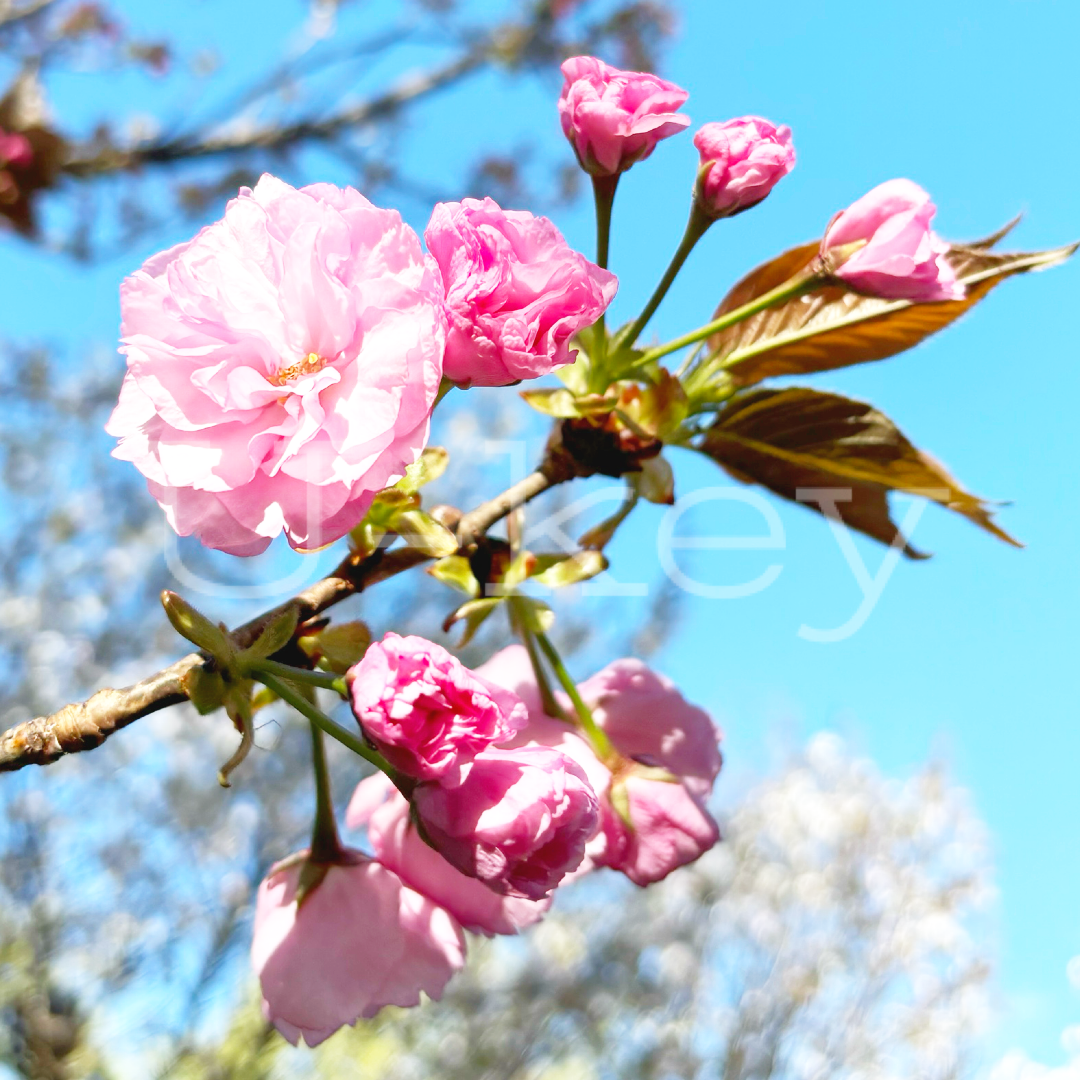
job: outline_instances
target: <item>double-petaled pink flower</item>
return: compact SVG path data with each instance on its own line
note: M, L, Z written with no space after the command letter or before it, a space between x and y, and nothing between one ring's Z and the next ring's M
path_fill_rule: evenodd
M690 118L678 112L689 96L685 90L653 74L620 70L590 56L577 56L566 60L561 67L565 80L558 106L563 131L571 143L583 169L594 176L616 175L649 156L659 141L679 132L689 125Z
M929 227L937 210L927 192L910 180L896 179L879 185L834 218L823 237L820 253L833 275L858 292L889 299L903 299L922 302L963 299L964 290L947 258L950 246Z
M713 218L732 216L761 202L778 182L794 168L795 160L790 128L785 125L777 126L760 117L749 116L726 121L705 124L694 136L694 143L699 151L701 163L697 192L697 203L703 212Z
M443 277L448 327L444 365L444 376L462 385L501 385L541 376L574 360L576 352L569 347L573 334L597 321L611 302L617 290L617 278L569 247L552 221L524 211L504 211L491 198L437 204L424 234L427 246Z
M508 749L489 749L476 756L466 779L453 789L436 784L420 784L411 797L418 825L431 845L456 869L506 896L541 901L583 861L586 845L598 828L598 801L583 769L563 753L543 745Z
M379 209L353 189L318 183L298 190L266 174L253 189L244 188L228 205L223 219L203 229L194 239L152 257L121 286L122 338L129 368L107 430L121 439L114 456L136 463L178 534L195 534L204 544L238 555L256 555L283 529L294 548L313 549L339 538L362 519L375 492L398 480L424 447L441 376L445 331L441 283L422 253L418 238L395 211Z
M441 906L405 885L393 871L356 851L345 851L342 863L326 867L323 879L298 904L297 893L303 862L302 854L271 870L258 889L251 955L253 967L261 983L264 1015L294 1046L302 1036L308 1046L316 1046L341 1027L372 1016L387 1004L405 1007L418 1005L421 991L438 1000L448 979L464 965L465 945L460 926Z
M417 636L400 636L391 632L368 647L362 659L349 670L347 678L353 711L364 731L393 766L411 778L452 786L461 783L477 754L492 745L509 739L527 723L527 710L515 694L467 669L458 659L441 646Z
M651 883L700 856L719 840L719 831L705 804L721 766L718 731L707 713L686 701L673 683L635 659L617 660L578 686L582 696L618 753L618 760L602 762L572 726L543 714L527 654L521 646L510 646L494 656L478 670L489 679L513 689L529 706L531 723L514 738L515 746L549 745L578 761L600 798L600 830L588 845L586 866L607 866L620 871L640 886Z
M385 776L377 775L366 779L359 784L349 805L345 823L354 830L367 826L369 840L375 857L399 876L405 884L442 906L467 930L489 936L514 934L539 921L550 906L550 897L538 900L499 894L476 878L464 875L423 840L410 816L409 803L394 789Z

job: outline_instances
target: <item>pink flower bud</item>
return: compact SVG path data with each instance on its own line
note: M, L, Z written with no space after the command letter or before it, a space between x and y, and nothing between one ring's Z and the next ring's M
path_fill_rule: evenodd
M833 219L823 238L820 251L832 273L855 291L888 299L904 299L920 302L963 299L964 290L947 258L950 246L929 227L937 209L926 192L911 180L897 179L879 185Z
M535 746L508 750L490 749L477 756L465 781L455 789L423 783L414 792L413 803L421 827L434 847L457 869L503 895L540 901L582 862L586 844L598 827L598 800L582 769L562 753L545 747Z
M659 141L677 133L689 125L690 118L677 112L690 95L683 89L652 74L619 70L593 57L577 56L566 60L561 67L565 80L558 106L563 131L572 144L583 169L594 176L616 175L649 156Z
M403 637L390 632L379 642L373 643L347 675L353 710L364 731L393 766L412 778L455 786L464 779L475 756L492 744L506 740L527 722L527 711L517 696L473 673L443 647L418 636Z
M33 160L33 149L29 140L25 135L17 132L8 132L0 127L0 166L10 165L21 168L29 166Z
M615 775L568 725L543 714L526 651L520 646L510 646L494 656L478 670L488 678L514 689L530 708L529 724L513 738L517 746L550 745L571 757L582 767L600 798L601 826L585 853L592 865L612 867L642 886L662 878L676 868L694 860L718 841L720 832L705 805L722 764L718 731L707 713L686 701L672 682L633 658L615 661L578 686L582 697L622 758ZM655 779L648 774L651 769L666 770L671 779Z
M121 440L113 455L136 464L177 532L236 555L257 555L283 529L294 548L315 549L341 537L362 519L376 492L399 479L425 446L431 412L441 382L445 327L440 281L423 256L418 237L394 211L377 208L353 189L318 183L298 190L267 174L253 189L243 188L219 220L193 238L151 258L121 285L122 341L129 368L107 430Z
M251 958L262 987L264 1016L295 1046L301 1036L313 1047L344 1026L375 1015L384 1005L411 1006L419 1004L421 990L437 1000L451 975L464 965L465 946L461 929L446 911L403 884L394 872L356 852L346 852L349 864L329 866L322 881L298 905L296 897L303 861L290 861L281 868L273 868L258 890Z
M789 126L776 126L761 117L748 116L723 122L706 123L693 137L702 159L697 192L698 204L707 215L716 218L730 216L750 208L763 200L779 180L790 172L796 162Z
M501 385L541 376L574 360L577 354L568 344L575 333L596 321L615 297L618 279L568 246L558 229L547 219L524 211L503 211L491 198L437 204L425 232L426 244L443 277L449 329L444 360L444 376L462 385Z
M393 870L406 885L432 900L450 913L466 930L487 935L511 935L539 921L550 906L550 898L536 900L500 895L475 878L465 876L422 839L410 818L408 802L394 789L385 776L378 774L359 783L349 806L345 820L350 828L357 829L366 825L371 846L378 861Z

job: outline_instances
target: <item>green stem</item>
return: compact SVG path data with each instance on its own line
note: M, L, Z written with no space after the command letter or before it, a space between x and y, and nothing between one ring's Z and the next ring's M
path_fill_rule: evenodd
M535 639L563 688L571 699L581 724L594 749L602 760L608 759L614 756L614 749L607 735L597 724L590 710L581 697L576 685L566 669L558 653L544 633L537 633Z
M348 697L348 688L343 677L333 673L296 667L268 659L261 659L252 666L252 673L255 674L260 671L297 683L305 684L336 691L343 697Z
M312 743L312 761L315 779L316 795L316 808L309 856L312 861L318 863L333 863L338 861L342 851L338 833L332 799L331 786L325 751L323 731L313 721L311 725Z
M642 367L673 352L703 340L762 311L820 287L824 280L820 272L814 269L807 269L746 304L729 312L707 324L642 354L633 367Z
M437 396L432 407L434 409L443 399L456 385L452 380L444 377L441 381Z
M537 650L536 640L531 630L522 623L518 628L531 663L533 669L545 714L549 716L563 721L567 720L564 710L555 698L540 656Z
M628 329L620 336L619 345L632 347L666 295L689 254L715 220L702 212L696 197L692 202L690 214L683 236L663 276L642 312Z
M251 674L312 723L394 779L396 772L380 754L368 746L359 735L355 735L335 722L281 679L267 671L255 669Z
M593 176L593 182L597 235L597 264L602 268L607 269L609 260L609 248L612 210L619 174L611 176ZM603 370L606 354L606 315L602 312L594 327L592 365L594 369Z

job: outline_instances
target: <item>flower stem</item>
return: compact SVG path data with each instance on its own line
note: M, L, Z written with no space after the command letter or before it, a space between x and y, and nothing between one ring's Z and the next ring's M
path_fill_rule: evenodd
M613 205L619 174L611 176L593 176L593 182L597 235L597 264L604 269L608 269L611 221ZM606 349L607 341L605 312L601 314L594 326L593 353L590 359L594 368L602 370L606 357Z
M307 719L323 731L393 778L397 773L379 753L368 746L359 735L355 735L328 717L312 703L306 700L296 691L275 675L265 670L253 669L251 674Z
M821 273L815 268L808 268L746 304L723 315L703 326L646 352L635 362L634 367L642 367L673 352L703 340L764 310L818 288L824 282Z
M664 298L693 248L715 220L702 212L696 198L692 201L690 214L683 236L663 276L642 312L626 331L620 335L619 344L629 347L633 346Z
M342 849L338 835L335 815L332 800L331 785L325 750L323 731L313 721L311 725L312 745L312 761L315 779L316 795L316 808L310 850L310 859L317 863L334 863L340 857Z
M343 677L334 673L295 667L268 659L262 659L252 666L252 674L256 675L260 671L297 683L305 684L336 691L343 697L348 697L348 688Z
M614 756L614 749L607 735L597 724L590 710L583 700L574 681L565 667L560 656L544 633L537 633L536 640L563 688L569 696L580 721L581 725L598 756L603 760Z
M522 639L530 660L537 683L543 709L546 715L560 720L567 721L566 713L555 697L538 651L535 635L522 620L514 619L515 627Z

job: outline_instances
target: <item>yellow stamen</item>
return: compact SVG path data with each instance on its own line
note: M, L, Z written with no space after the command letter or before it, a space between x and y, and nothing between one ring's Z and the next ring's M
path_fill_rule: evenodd
M316 353L310 352L302 359L278 371L272 375L268 376L268 380L272 385L281 386L302 376L316 373L324 367L327 361Z

